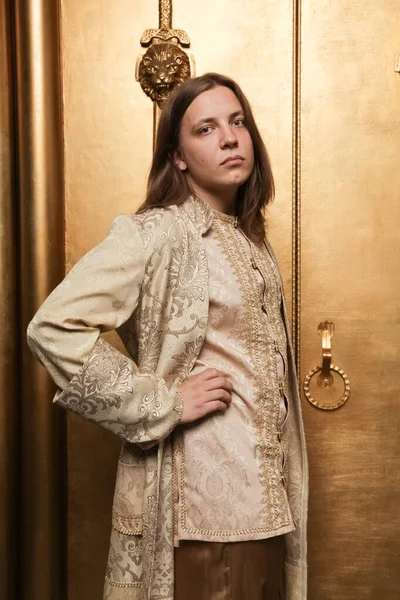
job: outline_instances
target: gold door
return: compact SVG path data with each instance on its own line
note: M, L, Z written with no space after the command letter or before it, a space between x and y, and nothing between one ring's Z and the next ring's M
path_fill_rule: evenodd
M301 174L301 381L312 367L321 363L321 341L317 332L318 323L327 319L336 325L332 346L333 361L347 372L351 387L351 397L343 407L333 411L322 411L305 402L304 411L310 462L309 590L311 600L395 599L400 597L399 545L400 521L399 517L400 483L397 466L399 458L399 403L400 375L398 350L400 305L399 296L400 249L398 228L400 223L400 74L395 71L399 49L400 12L398 2L320 2L310 0L303 3L302 25L300 170ZM322 401L339 400L343 387L342 381L335 392L314 391Z
M346 372L351 388L349 400L337 410L321 410L302 396L310 467L309 560L309 600L394 600L400 596L398 557L400 551L398 449L400 373L398 355L400 301L397 291L400 256L397 230L400 219L400 73L395 71L400 61L400 14L396 0L318 2L314 0L253 1L173 0L173 25L189 34L197 74L215 70L238 80L249 98L271 157L276 180L276 200L269 211L269 235L280 261L293 328L301 389L308 372L323 362L317 325L326 320L336 324L332 344L332 361ZM63 96L63 160L65 180L64 200L60 197L54 210L65 211L65 256L67 269L104 236L114 215L135 210L144 197L146 176L152 156L153 106L135 79L136 57L144 52L139 43L145 29L157 27L159 3L154 0L86 1L62 0L60 10L61 79ZM108 433L68 413L65 453L66 460L65 513L68 519L67 536L60 536L60 545L66 544L67 600L101 599L108 545L113 488L120 441ZM326 389L316 386L317 374L310 380L309 389L321 404L334 403L342 396L344 383L334 371L334 385ZM26 567L33 583L23 598L46 600L40 586L41 559L37 557ZM17 4L46 5L46 0L17 0ZM41 516L32 522L33 531L40 531ZM31 482L31 494L41 497Z

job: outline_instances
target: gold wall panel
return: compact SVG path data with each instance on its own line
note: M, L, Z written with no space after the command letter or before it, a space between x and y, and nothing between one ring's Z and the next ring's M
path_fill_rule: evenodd
M117 4L104 0L86 3L79 0L62 0L61 27L64 104L65 178L65 213L66 259L68 269L86 252L104 237L114 216L122 212L132 212L144 198L146 173L152 156L152 136L153 106L135 79L135 64L138 53L143 51L140 45L140 38L145 28L157 22L157 3L123 0ZM68 419L68 598L79 600L101 598L110 530L112 497L120 440L109 433L69 414Z
M334 321L337 329L333 338L333 361L345 370L351 382L351 398L337 411L323 412L304 402L310 466L310 523L309 528L310 600L398 599L400 587L399 554L400 506L399 449L399 309L398 279L400 270L399 226L400 220L400 78L393 70L393 60L399 45L400 15L398 1L326 2L309 1L303 3L302 30L301 144L302 212L301 241L302 245L301 352L302 381L310 368L321 362L321 341L317 333L318 323L326 319Z
M220 72L236 79L242 87L249 99L262 135L270 154L276 183L276 200L269 210L269 235L279 259L287 293L288 307L291 312L291 255L292 150L292 2L288 0L253 0L247 3L221 0L217 3L210 0L201 3L201 8L192 0L174 0L174 23L189 33L191 41L191 53L195 56L197 74L213 71Z

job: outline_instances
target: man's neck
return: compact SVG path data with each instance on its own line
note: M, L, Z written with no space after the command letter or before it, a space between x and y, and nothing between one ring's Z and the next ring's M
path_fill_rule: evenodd
M218 192L218 193L202 189L198 189L195 185L192 184L193 190L201 199L208 204L214 209L220 212L230 215L236 215L236 210L237 190L230 191L230 190L224 193Z

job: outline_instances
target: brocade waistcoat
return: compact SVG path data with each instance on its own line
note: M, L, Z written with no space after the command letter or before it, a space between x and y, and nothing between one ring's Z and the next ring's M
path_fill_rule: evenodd
M231 403L226 411L209 414L206 418L184 427L177 427L174 433L175 534L178 539L225 542L255 540L283 534L294 529L285 486L285 450L282 443L282 434L290 405L287 372L287 341L281 314L282 296L278 272L265 245L256 246L237 228L237 218L212 210L213 222L203 239L209 267L209 316L204 342L190 375L195 375L210 367L216 368L225 375L233 386Z

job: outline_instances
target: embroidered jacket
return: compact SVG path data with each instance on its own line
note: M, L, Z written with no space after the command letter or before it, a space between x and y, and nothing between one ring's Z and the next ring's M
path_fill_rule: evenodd
M40 308L28 328L28 342L32 351L48 370L60 389L55 398L56 403L109 429L123 438L124 442L118 466L112 518L112 532L103 600L173 600L173 481L171 433L180 420L183 408L178 386L189 375L202 347L208 316L208 265L202 238L212 223L212 209L193 197L179 207L152 210L140 215L122 215L115 219L107 238L80 260ZM307 463L299 394L297 387L292 349L289 342L289 370L292 401L282 441L287 448L288 498L296 529L287 535L286 570L287 600L306 600L306 565ZM129 359L100 337L101 333L117 329L129 353ZM290 339L286 309L284 315L286 335Z

